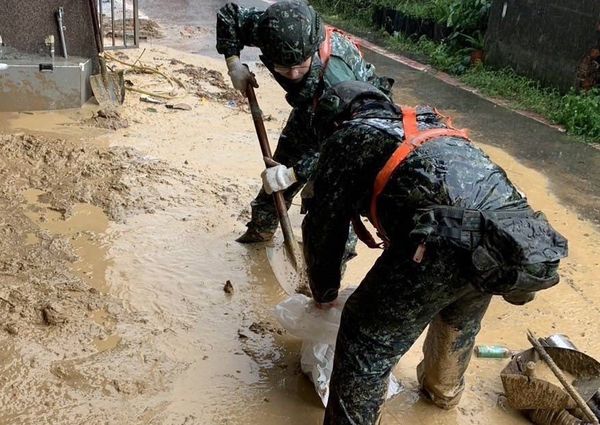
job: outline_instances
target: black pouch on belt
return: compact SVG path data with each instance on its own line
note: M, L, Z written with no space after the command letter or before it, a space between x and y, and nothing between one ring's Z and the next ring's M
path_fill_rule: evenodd
M559 260L567 256L567 240L551 227L543 213L528 209L518 210L492 211L473 210L447 206L433 206L418 211L414 218L415 228L410 234L411 239L425 241L445 240L460 249L470 253L473 272L473 283L483 292L496 295L504 295L515 293L534 292L552 287L559 282L558 267Z
M485 292L496 295L505 295L517 292L534 292L552 287L559 282L558 267L559 260L567 256L568 252L567 240L550 225L543 213L528 211L503 211L499 212L481 211L482 225L481 239L471 256L474 269L475 285Z

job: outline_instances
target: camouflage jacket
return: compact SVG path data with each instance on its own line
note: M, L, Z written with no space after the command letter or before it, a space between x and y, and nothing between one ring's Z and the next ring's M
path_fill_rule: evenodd
M351 219L358 215L367 216L372 195L375 177L403 139L402 122L394 112L372 106L368 109L354 116L352 120L345 122L334 134L324 141L314 178L314 196L303 224L303 240L311 287L316 302L327 302L336 298L340 282L340 266ZM414 228L413 218L417 209L435 205L445 205L484 210L518 209L527 207L527 203L508 179L504 171L492 162L482 151L466 140L454 137L443 137L426 143L413 152L393 175L379 199L378 208L379 218L393 246L405 245L414 252L407 234ZM440 119L431 108L417 108L419 129L443 127Z
M276 80L286 92L286 100L294 109L288 123L289 128L281 136L287 138L287 146L294 146L303 153L297 164L291 164L300 180L306 180L314 168L317 157L316 135L312 129L312 118L314 102L322 94L325 89L342 81L356 80L369 82L390 96L393 80L383 77L378 77L373 66L365 62L355 44L340 33L333 32L331 40L332 46L329 62L325 70L317 52L314 56L308 75L299 83L291 83L274 71L274 64L263 55L259 58L271 72ZM217 51L226 56L239 55L244 46L260 47L263 42L256 35L256 27L262 12L254 8L243 8L233 3L228 3L217 12Z

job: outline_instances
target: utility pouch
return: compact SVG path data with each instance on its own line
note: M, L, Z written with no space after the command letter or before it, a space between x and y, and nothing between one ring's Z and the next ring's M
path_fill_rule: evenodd
M552 287L559 282L559 276L557 272L559 260L567 256L568 251L567 240L553 229L542 212L515 212L505 211L499 212L481 211L482 223L481 240L470 256L474 270L474 284L484 292L496 295L504 295L516 292L534 292Z

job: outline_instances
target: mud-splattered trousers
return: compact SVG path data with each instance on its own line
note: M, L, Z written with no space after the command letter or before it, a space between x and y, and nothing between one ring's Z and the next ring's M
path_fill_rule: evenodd
M367 81L390 96L393 80L375 75L375 67L364 60L356 45L340 33L333 33L331 40L331 56L324 70L318 52L314 55L310 71L300 83L291 83L274 71L274 65L264 54L260 58L286 92L286 99L293 109L281 134L274 155L276 161L294 169L298 182L283 192L288 208L296 195L311 176L318 160L318 141L312 125L312 119L314 103L326 88L343 81L354 80ZM257 29L263 11L252 8L243 8L234 3L229 3L220 9L217 15L217 51L226 56L239 55L244 46L255 46L261 48L271 40L260 40L260 33ZM251 204L251 219L247 226L259 232L272 233L277 229L278 220L272 197L261 190Z
M471 285L467 276L462 276L460 270L466 269L453 249L428 246L424 263L418 264L410 259L412 254L405 248L400 249L390 248L379 258L345 306L337 339L334 368L330 386L330 394L324 421L325 425L364 425L377 423L385 397L389 373L428 325L429 329L423 349L425 358L418 366L419 381L423 389L438 406L449 409L458 403L464 388L464 374L468 365L476 336L480 329L480 323L492 296L480 292Z

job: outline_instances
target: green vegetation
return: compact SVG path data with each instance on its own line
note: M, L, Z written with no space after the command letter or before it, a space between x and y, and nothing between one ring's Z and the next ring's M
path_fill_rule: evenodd
M589 141L600 142L600 90L596 88L586 93L582 93L572 92L562 97L560 107L553 112L552 116L558 123L562 125L571 133L580 136Z
M483 48L483 37L491 0L376 0L369 2L354 0L338 0L333 2L326 0L312 0L312 4L332 23L355 33L373 38L388 49L402 53L428 63L437 69L455 75L463 82L490 96L505 99L512 107L532 111L545 117L552 122L564 126L568 133L588 142L600 143L600 89L594 89L587 93L573 91L563 96L555 89L544 87L538 82L517 74L511 69L495 70L472 60L471 53ZM423 36L417 38L398 33L390 34L382 30L373 33L372 18L375 7L390 7L412 17L432 20L451 28L451 34L440 43Z

